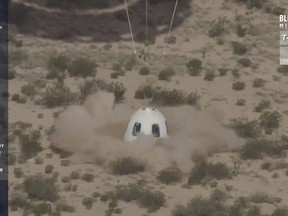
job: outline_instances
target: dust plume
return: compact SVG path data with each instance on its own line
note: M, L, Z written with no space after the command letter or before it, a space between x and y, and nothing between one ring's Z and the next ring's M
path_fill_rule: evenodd
M132 143L127 143L122 140L130 117L135 111L124 104L117 105L113 108L114 99L113 94L101 92L90 96L83 105L74 105L67 108L55 121L55 132L51 137L53 145L64 150L75 153L85 161L96 162L105 166L115 159L126 157L131 157L136 158L144 162L149 170L160 170L168 167L172 165L176 165L184 172L188 172L193 165L193 161L200 155L206 157L209 153L225 149L231 150L241 147L244 141L235 135L233 131L222 126L212 115L204 111L199 112L190 106L172 107L159 108L165 116L168 122L169 134L169 138L157 139L145 136L138 136L138 140Z

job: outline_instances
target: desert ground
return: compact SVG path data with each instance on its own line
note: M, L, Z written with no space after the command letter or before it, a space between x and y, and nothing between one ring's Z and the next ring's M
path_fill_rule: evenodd
M9 172L10 215L72 215L91 216L117 215L134 216L256 216L260 215L283 216L288 215L288 161L287 157L288 141L288 67L279 66L279 28L278 15L288 7L288 2L283 0L252 1L230 0L179 0L174 22L168 39L167 34L175 1L149 1L148 39L145 38L145 0L127 1L131 20L137 54L134 54L124 5L123 1L101 1L95 6L89 1L83 5L74 1L70 3L40 0L12 0L10 9L9 124ZM149 104L158 109L166 116L170 137L161 139L142 136L134 143L126 143L123 138L130 116L138 109ZM144 42L149 42L149 49L144 60L138 56L145 47Z

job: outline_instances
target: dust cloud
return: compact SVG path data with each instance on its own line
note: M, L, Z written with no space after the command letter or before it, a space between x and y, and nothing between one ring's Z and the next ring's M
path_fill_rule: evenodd
M167 119L169 131L169 138L159 139L140 135L137 141L130 143L123 142L124 135L130 116L136 111L124 104L120 104L113 107L114 99L113 94L100 92L87 98L83 105L74 105L67 108L55 121L55 131L51 138L53 145L57 147L73 153L86 162L95 162L105 167L113 160L125 157L132 157L144 162L148 170L158 171L176 164L183 172L189 172L193 166L193 162L200 157L205 157L214 152L232 150L241 147L244 141L235 135L233 131L222 126L220 122L210 113L203 111L197 111L192 106L170 107L159 108Z

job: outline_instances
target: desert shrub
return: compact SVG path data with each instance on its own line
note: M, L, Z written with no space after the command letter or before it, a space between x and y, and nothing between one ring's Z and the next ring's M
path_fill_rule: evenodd
M231 42L233 49L233 54L240 55L242 55L248 52L248 49L245 44L243 44L239 42Z
M17 178L22 178L24 174L22 170L20 169L22 168L14 168L13 172L16 179Z
M239 99L236 101L236 105L239 106L244 106L246 104L246 100L244 99Z
M17 74L16 70L13 68L9 68L8 73L8 80L11 80L15 78Z
M50 164L46 166L45 169L45 174L51 174L53 172L54 166Z
M47 178L42 175L31 175L33 176L29 176L24 180L23 185L24 191L30 196L28 197L34 198L40 200L55 202L58 198L58 189L56 186L56 182L54 178Z
M252 65L252 61L248 58L241 58L237 60L238 64L239 64L244 67L250 67Z
M129 58L124 64L124 69L127 71L131 71L136 64L137 62L135 56L133 56Z
M118 72L114 72L110 74L110 77L113 79L117 79L120 75Z
M186 96L186 100L187 104L192 105L196 105L199 101L201 97L198 93L199 92L195 91L193 92L192 92Z
M124 98L124 95L127 90L125 86L124 87L123 83L117 83L119 82L115 83L114 88L114 92L115 102L117 103L121 102Z
M139 87L138 88L135 92L134 98L137 99L142 99L149 98L153 97L153 96L157 90L156 88L155 88L151 85L143 85Z
M261 164L261 169L271 171L273 170L273 165L269 162L265 162Z
M190 75L195 76L201 75L200 74L202 70L202 61L198 59L193 59L189 61L186 65L186 66L188 70Z
M263 87L264 87L264 85L266 81L260 78L256 78L253 82L252 86L256 88Z
M42 95L42 99L40 100L42 104L43 105L49 108L52 108L58 106L66 105L70 103L74 98L69 88L60 83L58 83L53 86L46 88L46 90Z
M129 184L127 185L117 185L115 194L116 198L122 200L126 202L135 201L142 207L147 208L149 212L154 212L156 211L164 205L166 201L165 196L162 192L153 190L145 185L137 184Z
M157 178L161 183L168 184L180 182L182 179L182 174L181 170L180 170L176 167L172 167L165 169L159 172Z
M170 106L181 105L186 103L186 94L185 92L181 90L174 89L172 90L162 90L159 92L155 93L154 98L155 103L157 103L164 106Z
M81 179L84 181L89 182L93 182L93 181L95 177L93 174L89 173L85 173L85 174L81 176Z
M273 156L274 155L279 155L281 154L284 147L281 142L267 140L263 139L259 139L255 140L252 140L247 142L242 148L240 154L243 159L260 159L265 155Z
M213 81L215 77L215 75L214 71L209 70L209 71L206 72L204 78L205 81Z
M277 71L281 74L286 76L287 74L288 76L288 65L280 65L277 69Z
M70 176L72 180L76 180L80 178L80 173L76 171L72 171L70 175Z
M10 197L9 198L9 207L10 205L11 209L18 210L18 208L26 209L30 209L32 206L27 200L27 198L22 194L12 193Z
M175 71L171 68L167 68L162 70L161 70L158 76L158 79L161 80L171 81L172 76L176 75L175 74Z
M33 130L30 134L26 135L27 134L22 134L19 136L19 140L21 151L21 155L23 159L28 159L33 157L37 155L37 153L43 150L42 146L41 148L41 144L39 141L41 137L41 135L40 131L36 130Z
M216 20L212 21L212 23L210 25L211 27L209 31L208 32L209 37L215 38L213 37L218 37L228 32L228 29L230 25L229 19L228 21L227 18L223 17L220 17Z
M150 69L147 67L142 67L141 69L140 67L139 74L142 75L148 75L150 73Z
M188 184L200 184L204 181L206 181L210 179L215 179L219 180L229 178L231 177L231 172L229 168L224 164L219 162L215 164L206 162L205 161L195 165L195 166L192 170L188 180Z
M54 55L56 54L51 55L48 61L47 66L48 70L54 71L53 70L59 71L63 71L67 70L71 60L69 60L71 59L64 54L62 53L59 54Z
M62 160L61 159L60 165L64 167L70 166L71 162L70 160L66 159Z
M235 68L236 69L232 69L231 72L232 76L236 78L239 78L240 76L239 69Z
M271 216L288 216L288 209L282 208L277 208L272 212Z
M47 75L46 74L46 79L57 79L57 81L62 82L63 82L66 76L65 71L61 71L56 69L49 69Z
M96 76L97 71L96 70L96 66L95 62L89 59L81 57L79 57L71 62L68 67L68 72L71 77L77 76L80 77L85 78L91 76Z
M275 200L276 199L263 192L257 192L252 194L251 194L249 198L251 202L259 204L262 203L267 203L274 204Z
M25 95L29 97L32 97L36 95L38 92L35 85L32 83L27 83L27 84L21 87L21 92L24 96Z
M75 212L75 207L67 204L59 203L58 205L57 203L56 210L56 211L60 212L61 211L69 213L71 213Z
M110 165L112 169L113 174L119 175L123 175L134 174L139 172L143 172L145 170L145 166L140 162L130 157L123 157L125 158L118 159L114 161L112 161Z
M44 161L45 160L41 157L36 157L34 161L35 161L35 164L40 165L42 165Z
M272 3L268 3L264 5L264 9L266 13L274 14L274 15L278 16L282 14L285 14L286 10L286 8L284 7L279 6L275 5Z
M9 64L13 65L17 65L23 62L23 61L27 59L27 54L24 50L20 49L19 50L17 49L18 50L13 50L9 52Z
M108 43L103 46L103 50L107 51L111 49L112 47L113 46L109 43Z
M32 211L35 216L48 215L52 213L52 208L51 204L47 203L39 203L37 204L32 207Z
M84 197L82 200L82 204L84 205L86 209L92 209L93 203L94 202L93 198L89 197Z
M278 128L280 124L280 120L281 116L279 112L278 111L274 111L270 112L271 111L267 111L263 113L262 113L259 118L260 126L264 129L266 133L271 133L273 129L277 129Z
M80 86L80 97L82 102L85 101L86 98L91 94L93 94L97 92L98 88L97 81L94 79L90 80L85 80L85 82L81 85Z
M166 37L165 38L165 43L170 44L175 44L176 42L176 38L177 40L176 36L170 35L172 36Z
M261 209L257 206L250 206L246 214L246 216L262 216L261 211Z
M205 199L201 197L194 197L186 206L182 205L177 205L173 208L172 213L173 216L198 216L202 215L209 216L221 215L222 216L227 215L227 210L225 205L221 202L214 201L211 199Z
M227 74L228 70L227 68L219 68L218 71L220 75L221 76L225 76Z
M254 107L254 111L257 112L261 112L266 109L270 108L271 104L269 100L266 100L262 99L257 106Z
M124 65L119 63L114 63L112 67L112 68L118 75L119 76L123 76L125 73L126 72L125 69Z
M234 82L232 85L232 89L236 91L240 91L245 89L246 85L245 82L237 81L238 82Z
M50 145L50 148L52 152L58 155L59 155L60 158L66 158L71 156L72 154L72 153L63 149L57 147L53 145ZM50 130L52 131L56 129L53 129L53 125ZM54 132L49 132L52 133Z
M261 128L260 128L257 120L254 120L248 121L248 119L244 118L233 118L235 119L231 119L231 127L235 132L238 136L246 138L256 138L260 136L261 132Z

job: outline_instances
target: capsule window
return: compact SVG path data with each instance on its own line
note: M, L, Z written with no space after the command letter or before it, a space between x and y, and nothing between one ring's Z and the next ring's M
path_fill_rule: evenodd
M137 122L134 124L132 135L133 134L135 137L141 130L141 123Z
M152 133L154 137L160 137L160 131L159 124L153 124L152 127Z

